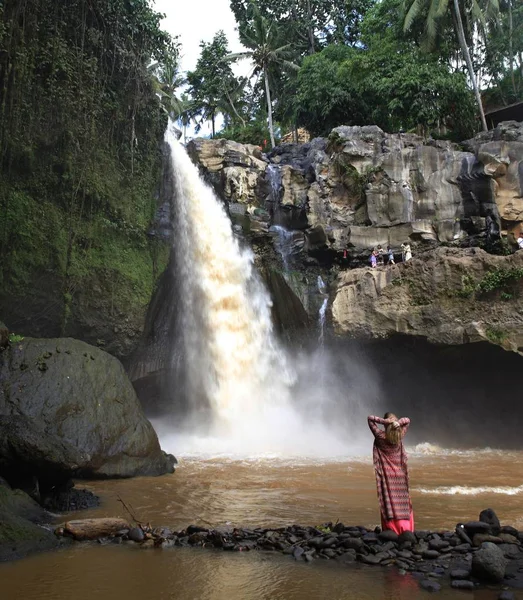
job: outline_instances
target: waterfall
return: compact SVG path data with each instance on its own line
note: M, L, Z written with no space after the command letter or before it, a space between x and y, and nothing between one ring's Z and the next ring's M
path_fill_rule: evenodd
M292 258L294 239L293 232L280 225L272 225L269 231L274 235L274 244L277 251L280 254L285 272L289 272Z
M318 339L319 344L322 349L324 345L324 333L325 327L326 311L328 303L328 295L326 291L326 285L321 276L319 274L317 280L317 285L319 293L323 296L323 300L319 310L318 317L319 334Z
M268 178L271 190L270 197L270 201L276 204L279 202L282 185L282 176L280 168L277 165L269 164L266 170L267 178Z
M201 454L304 456L338 456L346 453L360 435L360 425L349 437L347 433L356 411L360 422L367 409L359 391L369 387L366 380L363 386L359 381L365 370L354 371L352 399L349 403L346 387L338 375L348 370L328 361L326 354L291 353L282 347L273 330L270 297L254 267L252 250L241 245L234 234L223 204L199 176L198 169L169 130L165 137L171 149L174 195L174 252L181 305L179 318L183 325L181 337L176 342L182 349L186 367L184 387L193 410L190 419L178 424L163 422L155 423L165 447L178 453ZM330 385L320 385L321 376L325 373Z

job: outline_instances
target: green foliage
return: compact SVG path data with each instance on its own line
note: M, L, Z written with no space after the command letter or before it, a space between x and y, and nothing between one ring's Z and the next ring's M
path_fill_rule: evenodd
M252 121L248 122L243 125L239 123L232 124L226 127L218 133L215 137L233 140L242 143L258 145L263 148L267 146L270 135L266 119L265 117L260 117Z
M477 286L477 291L479 295L483 295L498 291L505 294L505 299L510 299L512 296L514 287L523 277L523 268L512 267L510 268L497 268L487 272Z
M461 289L457 290L456 293L457 296L466 299L472 298L476 290L476 283L473 277L467 274L462 276L462 285Z
M233 74L230 63L227 59L229 53L227 37L223 31L219 31L214 37L211 43L203 41L200 44L201 53L194 71L188 72L187 77L192 103L192 108L190 112L192 118L198 118L196 129L198 131L204 121L211 120L213 136L215 135L215 120L218 113L227 113L223 106L229 102L231 97L239 86L239 82Z
M465 79L461 74L450 73L446 67L412 47L393 42L375 39L367 48L330 47L306 59L298 75L297 93L295 97L299 123L307 128L315 135L327 134L332 127L339 125L358 125L375 124L387 131L408 130L420 127L426 132L433 127L443 123L452 128L455 137L462 138L473 133L474 115L473 97L467 87Z
M488 326L485 331L485 335L489 341L495 344L502 345L505 340L507 339L508 335L506 332L498 328L492 326Z
M14 344L20 342L24 340L24 336L18 335L19 334L10 333L9 336L9 342L10 344Z
M61 0L51 3L40 0L24 0L22 12L18 0L6 0L0 9L0 139L0 279L3 293L23 294L25 287L42 276L58 282L57 294L66 312L71 303L66 299L101 270L123 276L122 293L128 293L131 303L143 302L150 284L151 264L141 292L135 292L129 278L130 265L123 263L136 257L123 252L129 246L142 261L152 262L148 252L147 232L155 209L155 194L161 163L160 143L167 121L164 107L158 96L158 82L150 66L153 62L160 70L175 72L179 46L160 27L161 15L151 9L148 0ZM103 264L98 256L107 239L112 241L112 256L106 255Z

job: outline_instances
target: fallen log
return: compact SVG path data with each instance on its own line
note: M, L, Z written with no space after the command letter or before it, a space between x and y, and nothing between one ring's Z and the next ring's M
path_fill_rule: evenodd
M119 518L93 518L89 519L84 519L68 521L63 526L64 533L71 536L76 540L80 541L87 540L93 540L113 535L122 530L130 529L130 525L125 519Z

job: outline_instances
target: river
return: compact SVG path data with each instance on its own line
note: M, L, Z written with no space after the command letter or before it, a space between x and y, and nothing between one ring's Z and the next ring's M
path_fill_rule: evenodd
M157 599L307 599L411 599L428 597L410 575L400 576L395 570L355 565L347 567L332 561L318 560L311 564L299 563L288 557L260 552L232 554L213 550L178 548L166 550L142 550L136 545L78 545L59 551L0 566L1 600L69 600L126 598L130 600ZM295 523L315 525L338 520L346 524L376 525L379 520L372 464L367 457L324 461L314 460L263 458L241 459L182 457L176 474L161 477L86 483L86 487L102 496L102 507L81 514L85 516L127 516L118 498L131 506L138 519L160 525L182 528L190 524L210 525L281 526ZM417 529L453 528L457 522L476 519L481 509L493 507L503 523L523 528L522 452L487 450L469 451L448 451L429 444L420 444L410 449L411 486ZM472 595L478 599L497 598L496 593L486 590ZM443 598L456 598L456 592L448 590L437 595Z

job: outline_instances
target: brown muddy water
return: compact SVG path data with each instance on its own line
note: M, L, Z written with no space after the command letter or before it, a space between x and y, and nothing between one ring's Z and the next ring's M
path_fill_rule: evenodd
M255 599L282 600L328 598L333 600L349 598L360 599L406 600L429 597L409 575L401 576L393 569L382 569L360 565L342 566L334 562L318 560L311 564L299 563L286 556L255 552L233 554L220 551L197 549L142 550L137 545L103 546L82 545L0 566L0 600L115 600ZM314 525L339 520L346 524L376 525L379 521L372 465L367 458L332 462L266 459L205 459L192 457L181 460L175 475L156 478L89 483L85 486L102 496L102 506L81 516L127 516L118 498L130 505L139 520L181 529L191 523L205 525L283 526L295 523ZM422 444L410 450L411 486L417 529L453 528L456 522L475 519L483 508L493 507L503 523L523 529L523 453L491 450L453 452ZM448 590L437 594L441 598L495 599L496 591L459 592ZM516 592L516 597L523 600L523 593Z

